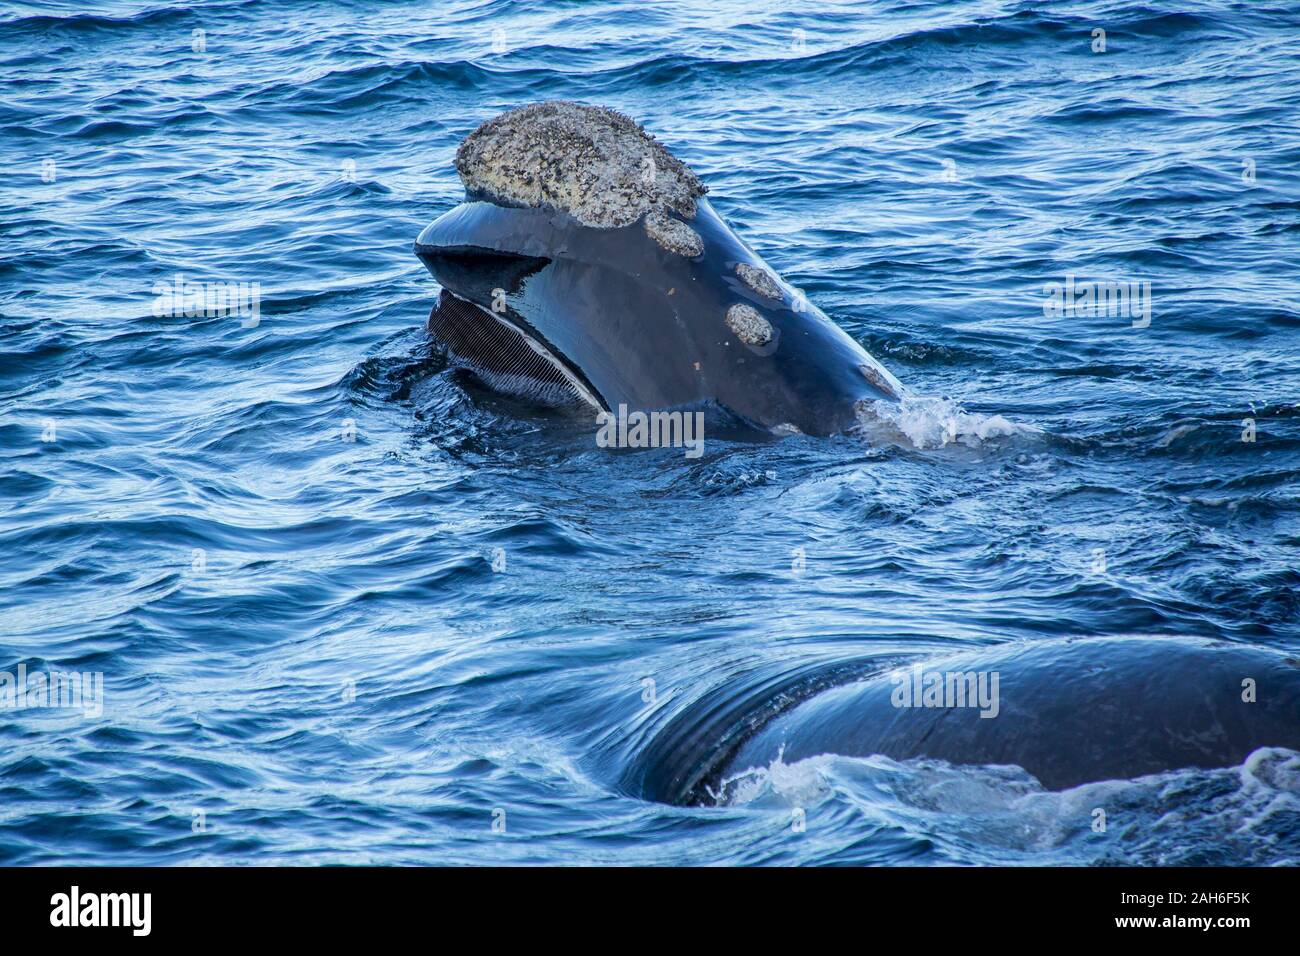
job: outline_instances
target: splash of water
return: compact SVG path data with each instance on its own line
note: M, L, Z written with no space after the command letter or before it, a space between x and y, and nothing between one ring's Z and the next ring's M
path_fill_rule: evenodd
M903 441L920 450L933 449L952 444L976 447L992 440L1021 435L1041 434L1041 429L1031 425L1013 422L1000 415L987 415L966 411L957 400L945 397L912 395L903 397L898 403L881 400L860 404L857 409L858 431L876 440Z

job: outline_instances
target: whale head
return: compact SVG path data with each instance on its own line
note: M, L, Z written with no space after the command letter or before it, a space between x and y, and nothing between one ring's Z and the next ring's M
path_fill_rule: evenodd
M714 403L760 428L825 435L852 427L870 402L901 399L905 389L883 366L764 262L715 212L697 175L632 120L609 109L566 102L544 102L509 111L484 123L461 143L455 164L466 189L466 200L424 229L414 250L444 290L430 318L430 329L454 357L491 386L551 402L582 402L599 409L657 410Z

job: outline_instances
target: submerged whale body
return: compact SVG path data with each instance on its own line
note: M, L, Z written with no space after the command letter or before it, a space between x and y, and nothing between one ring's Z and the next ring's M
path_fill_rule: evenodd
M967 765L1017 765L1054 791L1107 779L1129 779L1175 769L1236 766L1258 748L1274 746L1300 750L1300 661L1268 649L1182 638L1095 638L1009 644L882 667L879 661L846 661L754 682L748 692L707 695L662 728L625 777L624 786L644 798L683 804L711 803L727 781L753 769L828 754L854 757L929 758Z
M510 111L483 124L461 144L456 164L467 191L466 200L428 226L416 240L415 252L443 288L428 325L452 358L490 387L553 405L582 404L601 410L646 411L715 404L756 425L779 432L828 434L852 427L870 402L901 398L903 386L855 341L778 277L722 220L704 197L705 188L688 168L628 118L607 109L550 101Z

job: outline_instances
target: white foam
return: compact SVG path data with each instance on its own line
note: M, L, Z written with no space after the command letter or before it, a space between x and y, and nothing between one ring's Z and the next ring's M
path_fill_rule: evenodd
M752 768L722 780L719 791L713 795L719 805L742 806L770 795L775 796L779 801L794 806L808 805L819 801L829 791L822 770L835 758L829 755L807 758L788 765L783 761L784 749L783 745L774 760L766 767Z
M1040 434L1042 429L1026 424L1013 422L1000 415L986 415L968 412L954 399L931 396L907 395L898 402L881 400L860 403L857 410L858 431L877 439L903 439L917 449L933 449L955 443L975 448L991 440L1015 436Z
M996 861L1179 865L1230 849L1235 862L1250 865L1296 865L1299 861L1293 835L1300 820L1300 752L1266 746L1254 752L1235 768L1174 770L1135 779L1091 782L1063 791L1046 791L1035 778L1017 766L957 765L922 757L898 761L882 756L854 758L825 754L785 764L782 751L767 767L752 768L724 779L717 797L718 805L784 812L791 807L812 808L827 804L816 816L819 827L837 827L846 807L872 821L933 842L954 859L967 859L972 846ZM1094 829L1100 818L1106 827Z

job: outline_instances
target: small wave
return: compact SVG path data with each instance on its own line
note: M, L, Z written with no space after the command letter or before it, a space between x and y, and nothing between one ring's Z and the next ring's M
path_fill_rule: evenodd
M120 16L90 13L75 13L64 16L51 14L19 15L0 21L0 28L39 35L55 31L81 33L123 29L137 29L151 26L158 27L182 20L236 11L253 6L257 0L227 0L217 3L188 5L176 7L161 6L143 9L131 14Z
M291 105L298 109L310 107L331 113L345 113L350 109L374 106L383 97L428 90L437 91L450 87L465 90L478 90L492 79L492 72L475 63L464 60L448 61L406 61L327 69L309 78L298 77L247 89L239 97L239 105Z

